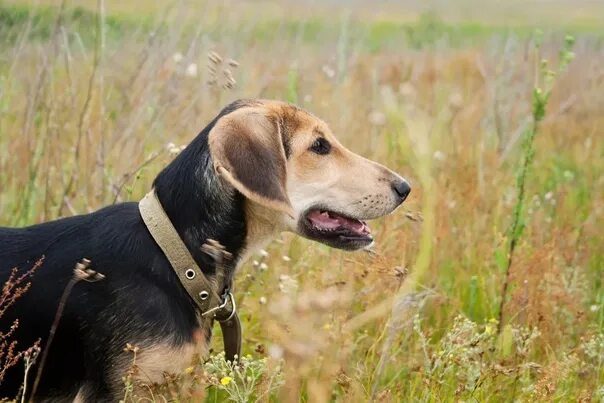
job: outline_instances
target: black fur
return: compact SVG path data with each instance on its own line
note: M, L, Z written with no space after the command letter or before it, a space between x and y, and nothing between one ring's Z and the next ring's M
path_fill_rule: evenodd
M178 280L165 257L148 232L139 214L137 203L122 203L88 214L66 218L21 229L0 228L0 281L5 282L12 268L17 267L23 272L44 255L43 265L34 273L31 289L10 308L0 320L0 331L7 331L15 319L19 319L19 326L15 335L20 350L41 339L43 349L63 291L72 277L75 264L83 258L91 259L91 268L105 275L105 279L94 283L80 282L76 284L68 300L46 362L36 400L44 398L73 398L82 386L88 398L95 401L113 399L111 372L117 361L124 358L123 349L127 342L143 346L166 339L175 345L190 341L198 325L194 304ZM199 265L210 276L214 270L213 261L199 250L206 239L216 239L234 255L233 266L244 245L246 227L242 195L222 186L214 172L208 146L208 134L218 119L247 103L235 102L224 109L156 178L154 184L163 207ZM0 397L14 397L23 380L23 365L20 363L9 371L0 387ZM37 370L34 366L28 384L30 389Z

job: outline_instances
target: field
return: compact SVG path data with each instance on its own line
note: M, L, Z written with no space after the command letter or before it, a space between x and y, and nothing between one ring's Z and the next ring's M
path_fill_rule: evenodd
M604 403L604 4L588 1L516 2L370 2L182 1L0 1L0 226L21 226L95 210L111 203L142 198L155 176L227 103L239 98L275 98L298 104L324 119L347 147L394 169L410 180L413 190L407 202L393 214L371 224L377 241L373 252L345 253L286 234L245 265L237 277L236 295L244 326L243 367L232 369L218 355L140 393L129 374L124 374L124 400L233 401L586 401ZM220 352L220 335L212 341Z

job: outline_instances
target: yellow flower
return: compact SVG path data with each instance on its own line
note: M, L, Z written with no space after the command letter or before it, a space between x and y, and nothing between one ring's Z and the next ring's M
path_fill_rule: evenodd
M225 386L229 384L232 380L232 378L227 376L221 378L220 383Z
M194 367L191 366L191 367L186 368L184 372L186 373L184 374L192 374L194 371Z

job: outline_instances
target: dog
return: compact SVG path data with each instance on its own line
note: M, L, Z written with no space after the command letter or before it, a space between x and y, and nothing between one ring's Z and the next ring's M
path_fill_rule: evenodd
M215 274L215 261L200 249L210 239L219 242L232 257L224 270L230 279L242 263L280 232L289 231L338 249L356 250L368 247L374 242L366 221L389 214L405 200L410 192L410 185L405 179L383 166L353 153L340 144L324 122L310 113L288 103L265 100L239 100L225 107L155 179L153 186L163 209L196 262L209 278ZM209 330L201 327L196 307L143 222L136 201L107 206L93 213L65 218L24 228L0 228L0 279L6 282L13 268L27 269L43 256L42 264L31 277L31 286L0 319L0 329L6 332L17 318L19 324L13 336L24 349L39 340L44 348L64 290L73 277L73 267L85 257L91 268L105 276L102 281L77 283L67 298L46 359L34 400L108 401L123 396L123 377L132 363L132 353L124 350L127 342L140 347L137 356L138 376L149 382L162 382L164 373L178 373L190 365L192 359L208 342ZM8 370L0 389L0 396L14 397L23 381L23 362ZM37 369L34 365L27 381L30 387Z

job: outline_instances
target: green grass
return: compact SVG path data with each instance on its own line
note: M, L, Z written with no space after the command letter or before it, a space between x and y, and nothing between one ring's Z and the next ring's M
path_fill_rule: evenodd
M230 8L204 2L175 7L155 4L146 12L138 4L106 4L103 42L97 36L99 17L92 2L82 1L78 9L68 5L61 19L63 36L53 36L59 9L43 5L35 8L5 2L0 10L0 225L25 225L97 209L116 200L136 200L146 193L156 173L173 158L165 151L167 143L185 144L228 102L239 97L271 97L297 103L325 119L345 145L402 173L413 182L412 196L398 212L371 224L377 239L376 254L347 254L289 235L269 246L267 256L255 256L238 275L238 295L245 331L244 353L251 356L237 375L218 358L197 363L160 391L165 397L175 392L182 400L203 395L206 401L253 400L269 388L271 402L295 395L304 401L567 401L604 399L604 285L601 277L604 267L604 143L602 135L604 99L602 30L596 18L574 17L575 5L520 4L515 24L491 4L470 6L492 11L490 18L453 18L447 5L435 10L368 9L362 5L341 9L322 6L308 11L304 4L283 8L272 2L236 4ZM229 91L206 84L213 74L205 68L210 50L240 63L230 71L237 82ZM541 57L557 67L567 31L576 37L575 60L547 86L540 80ZM317 293L333 301L327 308L308 310L303 303ZM551 87L551 95L534 104L533 89ZM535 27L543 30L540 54L535 53ZM523 161L530 161L528 175L517 180ZM504 315L500 334L496 331L502 298ZM515 239L512 264L508 265L511 239ZM201 380L204 387L188 387L191 379ZM138 401L141 396L130 390L127 401ZM538 27L530 24L531 19L546 21ZM197 75L188 73L190 65L197 66ZM520 181L525 198L517 198ZM538 132L530 123L539 120ZM308 353L296 354L301 345Z
M434 12L423 12L416 20L404 21L377 18L368 20L355 16L351 18L344 12L334 19L321 15L303 19L275 17L271 16L250 25L235 25L225 24L218 19L206 21L201 30L217 41L222 35L237 36L247 44L262 42L270 43L277 37L281 40L295 40L308 44L314 44L326 39L335 40L342 34L342 24L350 24L347 30L356 44L375 52L385 49L394 49L402 45L417 49L440 47L458 48L472 44L484 44L488 39L498 36L513 36L528 39L535 28L530 25L501 25L487 24L477 21L447 22ZM24 31L30 40L49 40L60 8L45 5L34 7L0 2L0 33L5 43L14 43ZM160 33L174 23L153 15L137 13L133 11L107 15L104 21L106 40L116 44L125 36L141 31ZM67 3L61 22L69 28L69 32L77 33L77 39L89 44L94 43L96 14L94 10L84 6L72 6ZM603 34L596 23L577 21L562 28L555 26L545 27L549 33L561 32L563 28L568 32L590 35L601 39ZM191 34L200 28L196 22L186 18L183 28Z
M5 44L11 44L18 40L21 33L28 32L27 39L34 41L43 41L48 40L53 31L59 12L59 8L46 6L33 8L21 5L4 5L0 4L0 34ZM68 7L63 14L62 23L69 27L69 31L77 34L80 40L88 44L93 42L95 37L96 13L82 7ZM125 35L141 27L147 30L151 29L150 23L143 18L134 19L122 16L110 16L105 19L105 27L108 40L117 41Z

